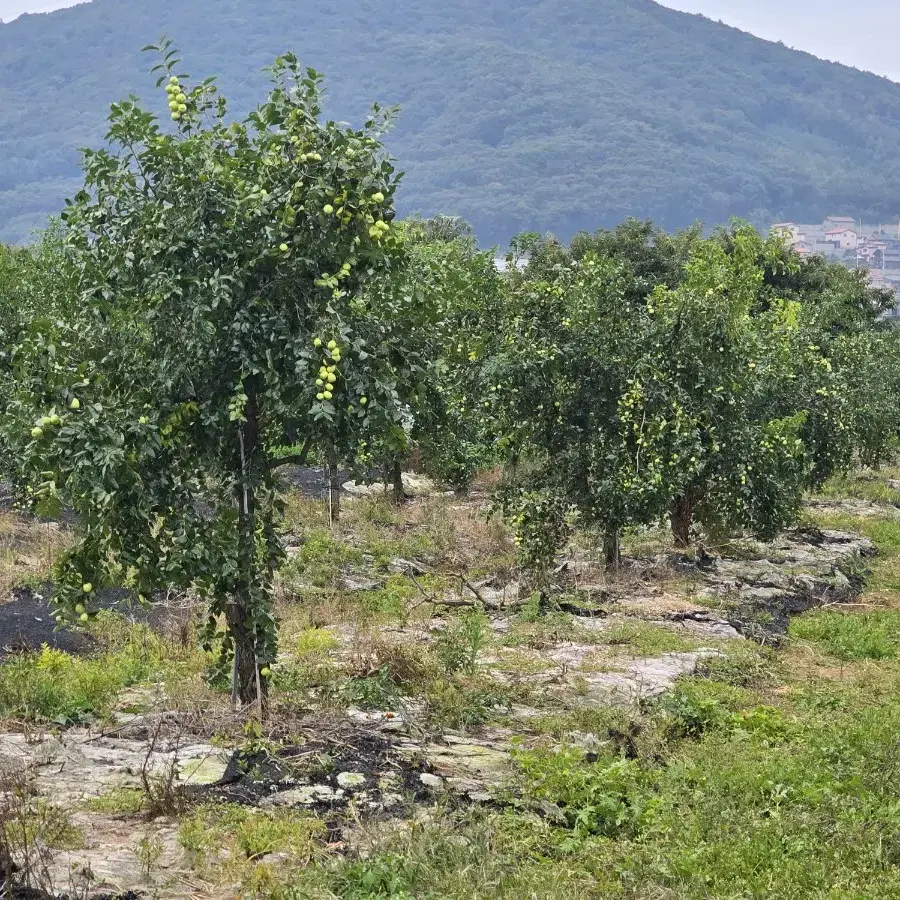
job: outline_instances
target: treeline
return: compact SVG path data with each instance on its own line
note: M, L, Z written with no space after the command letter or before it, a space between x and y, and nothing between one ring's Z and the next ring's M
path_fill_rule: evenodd
M716 225L736 214L759 224L775 221L821 221L827 214L851 215L869 222L895 222L900 214L900 164L894 152L900 138L900 88L892 81L825 61L647 0L531 0L511 15L508 0L396 0L392 4L324 2L320 0L156 0L119 0L115 3L86 3L48 15L23 17L0 28L0 240L24 243L80 184L77 148L102 145L110 92L147 94L153 82L145 77L136 39L174 31L199 70L216 73L240 115L254 108L266 83L260 68L286 46L329 75L328 116L359 122L373 99L400 106L403 114L385 140L407 173L399 199L403 211L428 215L444 212L465 216L485 242L504 242L521 229L549 229L569 239L578 229L613 226L630 214L651 219L671 230L699 220ZM158 97L148 108L163 113Z
M622 531L669 520L677 544L687 545L695 531L771 535L796 519L803 493L858 461L874 464L892 454L900 434L900 344L881 317L894 298L867 286L860 274L818 259L805 261L742 223L704 238L699 228L671 235L637 220L563 243L533 234L514 239L504 272L456 218L398 221L393 206L398 181L379 138L387 118L377 110L361 130L321 120L319 77L288 55L275 61L271 94L245 122L233 123L213 84L178 78L169 45L163 45L160 86L177 129L173 135L133 100L112 107L110 151L85 153L85 187L65 207L59 225L33 250L0 250L0 446L5 472L26 507L48 515L67 505L78 513L80 539L55 568L57 619L90 620L97 587L123 585L149 603L160 590L191 590L209 602L205 643L220 650L223 677L232 671L235 700L262 702L277 638L272 606L274 578L281 561L279 467L319 459L331 469L382 470L402 492L401 467L414 455L430 474L460 489L484 466L503 467L497 502L514 527L523 565L538 580L575 528L602 534L609 563L616 565Z

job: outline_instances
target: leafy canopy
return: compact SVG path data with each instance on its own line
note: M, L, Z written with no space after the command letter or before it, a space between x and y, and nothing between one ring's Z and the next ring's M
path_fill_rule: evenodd
M280 513L273 450L296 437L345 454L363 438L394 426L399 415L396 386L406 375L402 333L391 327L401 300L373 305L362 288L398 265L403 251L391 232L396 178L379 139L391 116L377 109L359 130L321 120L321 77L287 54L271 66L272 88L264 103L244 121L228 123L226 103L210 80L195 84L175 73L178 59L165 41L160 78L177 131L170 133L133 98L111 107L108 150L85 151L85 186L65 209L65 259L75 294L63 317L36 320L18 355L31 367L41 360L40 378L23 379L17 403L23 433L39 414L60 420L34 432L23 449L27 477L44 507L69 502L79 514L82 540L58 565L56 598L61 615L91 616L90 594L101 584L124 583L146 599L162 588L192 589L209 600L209 641L218 635L226 652L236 647L235 688L243 701L259 695L266 666L275 653L271 602L272 577L282 553L276 527ZM216 634L223 613L227 630Z

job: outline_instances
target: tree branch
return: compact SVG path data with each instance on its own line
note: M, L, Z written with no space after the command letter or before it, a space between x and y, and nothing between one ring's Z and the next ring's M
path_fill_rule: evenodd
M312 438L308 437L304 443L299 454L294 454L271 460L269 467L271 471L283 466L288 465L305 466L312 444Z

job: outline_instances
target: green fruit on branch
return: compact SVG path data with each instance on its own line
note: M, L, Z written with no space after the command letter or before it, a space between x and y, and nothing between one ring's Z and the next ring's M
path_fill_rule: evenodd
M35 426L37 427L32 428L31 433L32 438L36 440L40 439L44 433L41 427Z
M76 397L70 401L69 408L72 410L76 410L80 409L80 400Z
M89 616L86 611L85 613L80 614L79 620L83 623L85 623L89 621Z
M82 589L83 593L88 594L92 593L93 589L93 585L89 582L83 584Z

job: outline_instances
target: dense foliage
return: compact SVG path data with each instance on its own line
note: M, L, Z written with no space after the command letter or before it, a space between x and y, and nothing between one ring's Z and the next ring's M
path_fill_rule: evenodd
M57 563L55 600L60 614L89 619L93 591L109 583L129 586L142 598L167 588L193 589L209 600L209 641L218 636L234 657L235 692L243 702L260 696L275 650L271 600L273 578L283 553L276 531L281 505L274 485L275 450L297 433L326 454L344 458L367 435L391 430L398 416L397 387L410 363L391 324L400 314L394 303L369 304L363 285L395 264L399 252L390 227L395 179L378 140L384 117L377 112L361 131L321 121L319 76L287 55L272 66L273 87L266 101L243 123L227 123L225 103L208 81L193 85L171 73L178 62L170 50L161 68L176 135L163 133L156 118L132 101L114 105L110 119L111 151L85 152L86 186L65 209L62 261L70 280L50 309L34 309L25 284L27 326L10 335L14 389L4 411L7 439L20 442L21 480L41 511L69 503L80 516L81 542Z
M277 647L272 595L283 557L279 467L317 457L332 469L391 477L400 500L402 465L413 460L445 484L464 490L477 470L503 464L499 505L513 522L522 565L540 577L576 529L602 535L609 564L617 563L622 532L670 521L676 545L686 548L699 528L706 537L745 532L768 538L797 519L803 494L858 461L875 465L896 449L900 435L900 334L881 321L892 297L867 286L862 275L819 259L805 260L740 221L705 238L698 226L673 234L632 218L613 230L578 233L569 244L528 232L515 237L503 272L491 253L479 252L470 226L456 217L396 219L394 202L399 182L381 139L393 116L377 107L360 131L323 118L321 77L289 55L275 58L267 99L245 119L233 122L215 83L177 75L177 55L164 40L156 73L174 133L134 98L112 105L106 149L84 151L85 183L62 212L62 224L30 249L0 248L0 432L4 474L33 511L57 513L63 504L76 511L80 541L55 564L57 621L93 619L97 588L121 585L148 602L165 590L193 591L207 601L206 647L218 649L222 677L230 661L235 699L262 702Z
M147 92L138 46L172 29L199 70L217 72L236 112L250 111L264 83L260 69L288 46L330 78L329 113L356 122L374 99L402 105L404 113L387 146L410 170L399 199L401 212L460 214L472 223L482 242L503 242L522 229L551 230L566 237L581 228L613 225L630 215L652 218L669 229L700 219L712 225L737 214L759 224L774 217L811 221L836 212L884 222L900 216L900 163L896 160L900 98L897 85L644 0L575 0L566 4L540 0L511 9L500 0L477 3L406 0L386 5L372 2L328 3L321 0L156 0L95 0L75 8L0 25L0 240L22 241L79 186L77 147L97 145L103 134L109 90Z
M878 317L888 298L866 287L860 275L817 259L803 264L776 239L763 240L750 226L738 225L704 240L695 230L671 238L642 223L630 222L611 232L576 236L570 247L524 235L516 244L530 255L525 268L509 277L502 325L485 365L501 442L511 464L502 503L516 524L524 558L536 569L548 566L575 526L599 529L605 536L609 562L617 560L619 534L624 528L655 524L668 515L677 545L687 546L695 519L715 534L744 529L768 538L796 518L804 491L859 460L875 464L896 447L900 426L898 396L900 353L896 331L882 331Z

